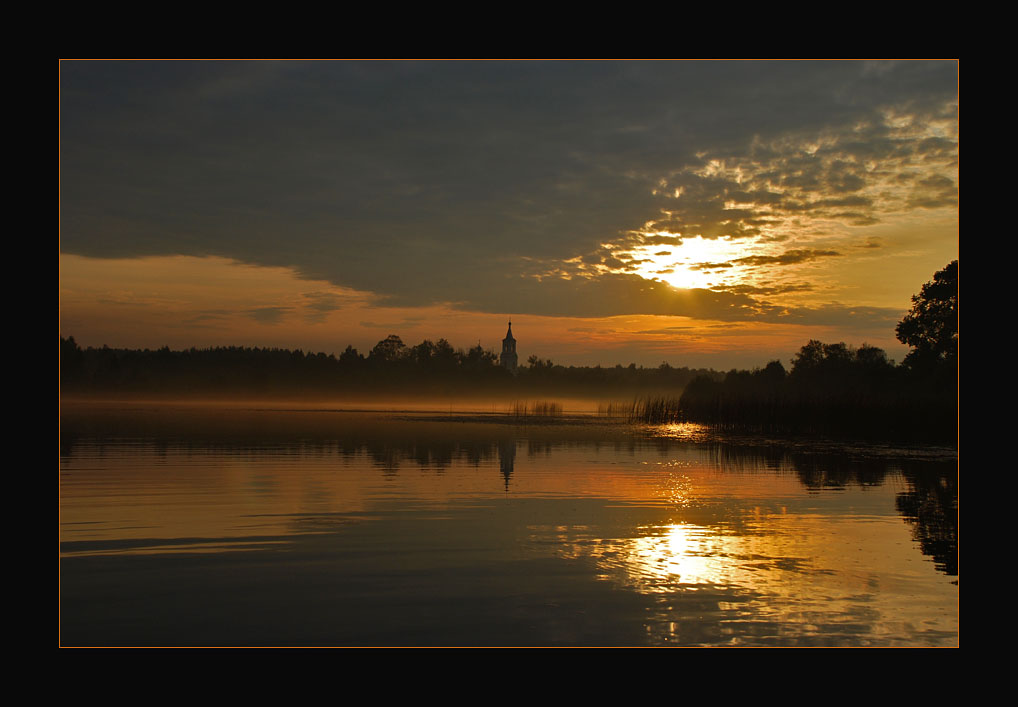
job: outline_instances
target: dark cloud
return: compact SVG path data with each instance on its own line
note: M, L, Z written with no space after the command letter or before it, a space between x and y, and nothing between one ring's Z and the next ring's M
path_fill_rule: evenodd
M308 292L303 294L305 311L305 318L311 322L323 322L330 313L343 309L349 299L332 292Z
M763 244L776 243L780 243L788 241L791 237L786 234L772 234L759 237L756 242Z
M732 264L750 266L773 265L791 265L815 260L819 258L841 256L840 252L829 250L799 249L787 251L779 255L769 256L749 256L732 260Z
M307 292L302 294L307 302L305 306L316 311L329 312L340 309L344 306L346 299L337 294L330 292Z
M796 284L789 284L769 286L733 285L712 287L711 289L715 291L721 291L735 294L754 295L767 295L782 294L792 292L802 292L811 291L815 289L813 285L806 283L800 283Z
M832 206L834 207L849 206L858 206L867 207L873 205L873 199L861 196L850 196L852 197L832 198L822 199L812 203L812 209Z
M399 321L382 322L364 321L359 322L360 327L372 328L396 330L407 327L413 327L423 321L423 317L410 316L401 318Z
M187 321L190 323L197 323L209 321L221 321L226 320L233 316L235 312L228 310L207 310L200 313Z
M803 325L824 325L837 327L847 333L854 333L858 335L883 335L900 320L903 312L897 309L873 307L852 307L840 304L831 304L817 307L785 307L760 305L752 319L758 322ZM650 329L639 332L645 334L660 334L677 333L681 331L682 327L666 327L655 329ZM710 328L717 330L732 329L738 326L737 322L723 320ZM695 326L690 329L700 329L703 327Z
M283 316L293 311L293 309L289 307L269 306L248 310L247 314L257 321L263 324L276 324L280 322Z
M924 186L937 189L954 189L954 181L951 179L943 175L934 175L917 181L918 183Z
M680 334L687 331L691 331L695 334L703 332L705 330L716 332L727 330L737 330L741 331L741 327L737 324L733 323L713 323L711 324L703 324L684 326L680 325L664 327L652 329L641 330L633 333L647 335L671 335Z
M708 319L745 320L757 316L757 303L750 297L699 289L677 289L663 282L645 279L634 274L607 273L597 277L580 277L515 278L489 283L487 287L476 289L469 298L449 302L470 310L502 314L510 309L504 293L511 290L515 312L537 312L548 315L588 318L623 315L635 313L683 316ZM413 305L413 296L390 295L382 298L381 303L391 307Z
M872 225L880 222L880 219L870 214L860 212L846 211L844 212L835 212L835 216L842 221L857 226L861 226Z
M909 202L912 206L931 209L938 208L956 206L958 202L958 190L954 180L944 175L939 174L916 180L917 188L911 193Z
M944 208L958 205L958 199L956 195L952 194L926 195L920 194L914 196L909 202L910 206L931 209Z
M236 313L229 310L206 310L192 317L184 319L178 326L200 329L210 329L219 327L230 320Z
M784 197L780 192L769 191L763 188L747 191L735 189L728 190L728 196L738 202L751 203L760 205L780 203Z
M652 235L646 236L638 234L633 235L637 243L649 245L668 245L677 246L681 245L682 241L681 237L676 236Z
M931 137L920 140L916 147L917 152L925 157L953 157L957 148L957 143L953 140L942 137Z
M679 247L683 236L785 239L794 219L806 216L872 224L886 212L913 206L932 208L956 204L956 129L934 136L922 131L937 121L956 122L957 64L951 62L417 62L78 62L61 63L61 244L62 252L101 257L156 255L217 255L255 264L293 267L299 274L378 295L384 301L414 306L439 302L494 312L610 314L691 312L690 316L748 317L754 302L726 293L666 291L633 275L602 273L599 269L631 270L639 262L608 251L574 266L568 262L605 244ZM878 198L871 190L915 169L943 174L953 185L912 181L909 196ZM314 316L325 316L339 301L309 297L304 308ZM250 313L260 321L277 322L286 308L263 308ZM555 270L599 276L568 280L534 275ZM667 235L642 235L649 221Z
M779 308L769 312L762 318L766 321L792 323L804 325L824 325L833 326L848 330L866 331L870 330L886 334L888 327L893 328L903 315L903 311L898 309L873 307L853 307L840 304L830 304L817 307Z
M710 270L725 269L734 267L733 262L722 262L718 263L712 262L706 262L702 263L696 263L688 265L688 269L699 271Z

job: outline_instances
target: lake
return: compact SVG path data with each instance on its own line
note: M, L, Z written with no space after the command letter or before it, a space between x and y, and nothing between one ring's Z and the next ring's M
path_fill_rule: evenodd
M694 425L637 426L570 411L551 417L515 417L494 406L342 410L322 406L75 403L65 401L61 412L59 505L61 646L958 646L957 455L956 449L719 435Z

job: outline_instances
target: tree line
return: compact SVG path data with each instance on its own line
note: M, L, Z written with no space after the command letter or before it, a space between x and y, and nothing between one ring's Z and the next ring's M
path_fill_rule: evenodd
M72 337L61 338L61 384L63 392L84 394L153 393L193 396L220 394L253 396L264 395L419 394L498 394L623 395L667 391L677 394L697 376L717 377L721 374L709 369L674 368L665 363L653 369L639 366L591 367L562 366L534 355L515 375L500 365L498 354L479 345L468 349L454 349L444 338L408 346L394 333L377 343L365 356L351 345L338 355L273 348L219 347L173 351L167 347L151 350L80 347Z

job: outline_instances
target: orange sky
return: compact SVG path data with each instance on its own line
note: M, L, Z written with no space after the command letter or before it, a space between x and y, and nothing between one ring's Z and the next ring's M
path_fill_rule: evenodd
M292 348L338 354L349 344L364 353L392 332L409 344L446 337L455 347L471 347L479 342L486 348L497 349L505 332L505 318L493 314L464 312L445 306L407 308L377 306L370 295L319 281L299 279L290 269L252 266L221 258L177 256L130 259L99 259L62 254L60 278L61 333L74 336L80 345L138 348L181 348L233 345ZM671 316L632 315L600 318L579 318L515 315L513 324L523 361L532 354L568 365L655 365L729 367L762 365L774 358L786 359L810 338L843 339L846 332L835 326L754 322L722 322ZM893 331L875 330L851 343L884 346L893 357L905 351L893 338ZM322 299L329 302L329 310L317 308Z
M364 353L392 333L409 345L445 337L453 346L497 349L511 315L522 361L533 355L567 365L752 367L791 357L808 339L880 346L899 362L906 352L893 331L923 283L959 255L957 62L61 62L60 332L86 346L145 348L238 345L339 353L349 344Z

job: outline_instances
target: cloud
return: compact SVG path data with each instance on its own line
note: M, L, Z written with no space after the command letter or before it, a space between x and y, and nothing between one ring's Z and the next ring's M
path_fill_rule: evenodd
M185 323L198 326L199 325L203 326L226 321L232 317L235 313L229 310L217 309L219 310L207 310L199 312L193 317L185 321Z
M346 299L335 293L329 292L308 292L302 294L306 301L305 307L316 312L328 313L342 309L346 303Z
M517 278L512 281L512 311L564 317L593 318L630 314L634 312L712 319L729 319L744 320L754 317L756 303L749 297L700 289L677 289L665 283L646 279L634 274L607 273L596 277L550 278ZM460 307L474 311L500 313L510 311L504 294L507 288L496 282L489 287L479 289L458 303ZM396 296L389 296L381 301L387 306L406 306L409 302Z
M912 206L930 209L955 206L958 204L958 189L953 179L942 174L936 174L928 177L916 180L916 187L911 194L909 202Z
M350 304L352 297L326 291L318 291L314 292L307 292L302 294L306 321L314 323L323 323L331 313L342 310Z
M420 317L405 317L398 321L384 322L363 321L359 322L360 327L393 330L398 330L402 328L407 328L416 326L424 318Z
M248 316L263 324L275 325L279 323L284 315L288 314L294 310L290 307L269 306L251 309L247 311Z
M882 334L896 325L904 313L901 309L862 306L856 307L836 303L814 307L779 308L767 313L763 320L771 322L793 323L803 325L821 325L856 331L876 331Z
M784 137L763 148L758 142L744 154L729 155L724 160L705 152L692 164L663 181L658 193L671 196L673 203L661 209L664 217L653 221L653 229L676 232L686 236L745 238L764 236L769 239L806 232L798 222L804 217L856 225L875 224L887 215L902 213L917 206L932 208L954 206L957 142L944 137L930 138L911 123L903 127L875 126L830 128L821 135ZM907 171L918 168L929 176L917 179Z
M686 332L691 332L694 334L701 334L705 331L717 332L727 330L739 330L739 325L732 323L713 324L699 325L690 325L686 326L680 325L641 330L633 333L644 335L657 335L672 336Z
M146 255L216 255L258 265L291 267L299 274L410 306L444 303L480 311L589 316L680 311L707 317L749 317L757 304L745 294L665 290L632 274L641 259L623 256L635 245L679 247L691 235L772 243L792 240L804 252L815 233L830 226L871 224L912 208L955 208L957 201L957 64L948 62L429 62L72 62L61 63L61 247L64 253L124 258ZM310 294L302 305L307 316L323 318L340 307L339 300ZM249 313L264 323L278 322L288 309L267 307Z
M718 286L711 289L715 291L722 291L735 294L756 295L768 295L783 294L795 292L808 292L816 289L813 285L806 283L796 283L771 286L758 286L741 284L737 285Z
M682 239L676 236L656 235L647 235L636 233L632 234L637 243L651 245L667 245L678 246L682 244Z
M818 259L818 258L840 256L839 252L831 250L800 249L787 251L779 255L771 256L749 256L733 260L734 264L751 266L772 265L788 265L806 262Z
M734 264L731 262L706 262L702 263L694 263L688 266L690 270L713 270L733 268Z

